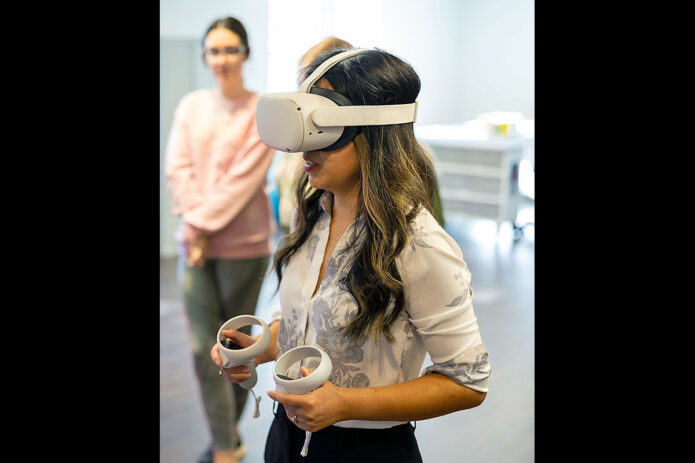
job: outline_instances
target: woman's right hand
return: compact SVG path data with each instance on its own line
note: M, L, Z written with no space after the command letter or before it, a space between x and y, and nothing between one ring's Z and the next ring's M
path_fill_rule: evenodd
M201 237L196 240L191 242L187 242L187 247L186 260L188 267L200 267L204 266L207 248L209 242L209 238L205 237Z
M210 354L213 362L218 366L230 382L235 383L240 383L251 378L251 373L248 367L244 365L227 368L222 367L223 362L219 352L219 346L216 342L211 349ZM231 329L229 330L223 330L221 333L241 347L244 348L253 344L257 340L247 335L246 334L236 330ZM254 365L258 365L258 359L254 359Z

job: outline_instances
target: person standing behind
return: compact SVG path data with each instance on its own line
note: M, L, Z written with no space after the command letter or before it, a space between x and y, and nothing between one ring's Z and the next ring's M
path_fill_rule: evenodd
M235 384L232 388L207 357L220 325L230 318L243 314L254 314L260 289L267 270L272 249L270 240L274 230L269 201L264 189L274 151L261 142L256 128L256 105L259 95L243 86L242 67L251 54L246 31L240 20L227 16L211 23L203 37L203 58L217 82L216 88L194 90L184 96L176 108L166 150L166 172L175 215L181 219L177 235L185 264L183 274L183 297L196 374L206 417L213 441L198 461L219 463L237 462L245 452L236 426L249 392Z
M292 212L296 206L294 191L295 181L303 171L304 161L300 153L281 153L282 158L277 168L275 176L275 180L278 186L278 197L279 223L282 231L286 233L289 231L290 219ZM351 49L352 45L348 42L337 37L331 36L322 40L307 50L300 60L299 67L300 76L299 81L303 80L302 74L306 67L320 54L324 52L336 49Z
M298 84L303 80L306 69L312 62L317 57L322 53L340 48L345 50L353 48L352 44L344 40L337 37L331 36L322 40L310 48L302 57L300 61L300 78Z

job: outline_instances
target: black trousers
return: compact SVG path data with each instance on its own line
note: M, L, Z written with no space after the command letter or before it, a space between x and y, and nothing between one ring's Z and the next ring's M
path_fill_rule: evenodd
M369 463L423 463L414 433L414 429L409 423L385 429L342 428L335 426L330 426L312 434L306 458L301 456L300 452L304 444L306 434L287 418L283 404L279 404L267 438L264 455L265 463L346 463L350 462Z

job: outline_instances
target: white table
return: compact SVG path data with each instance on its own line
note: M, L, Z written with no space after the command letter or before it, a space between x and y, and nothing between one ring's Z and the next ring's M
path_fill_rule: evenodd
M520 161L525 158L533 159L534 138L532 133L512 135L500 135L490 136L477 120L459 125L442 125L416 126L415 133L418 140L426 146L433 156L438 174L440 193L445 216L456 216L495 219L499 231L500 224L509 220L517 233L521 228L515 222L519 200L518 175Z

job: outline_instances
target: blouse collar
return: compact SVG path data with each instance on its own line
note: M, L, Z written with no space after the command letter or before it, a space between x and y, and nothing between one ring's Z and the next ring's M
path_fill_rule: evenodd
M329 191L325 190L324 191L319 199L320 206L328 215L330 217L332 212L332 208L334 197L333 193ZM363 223L365 219L364 215L362 215L355 220L352 225L357 225Z
M331 215L333 200L333 194L329 191L324 191L319 199L319 203L321 207L329 216Z

